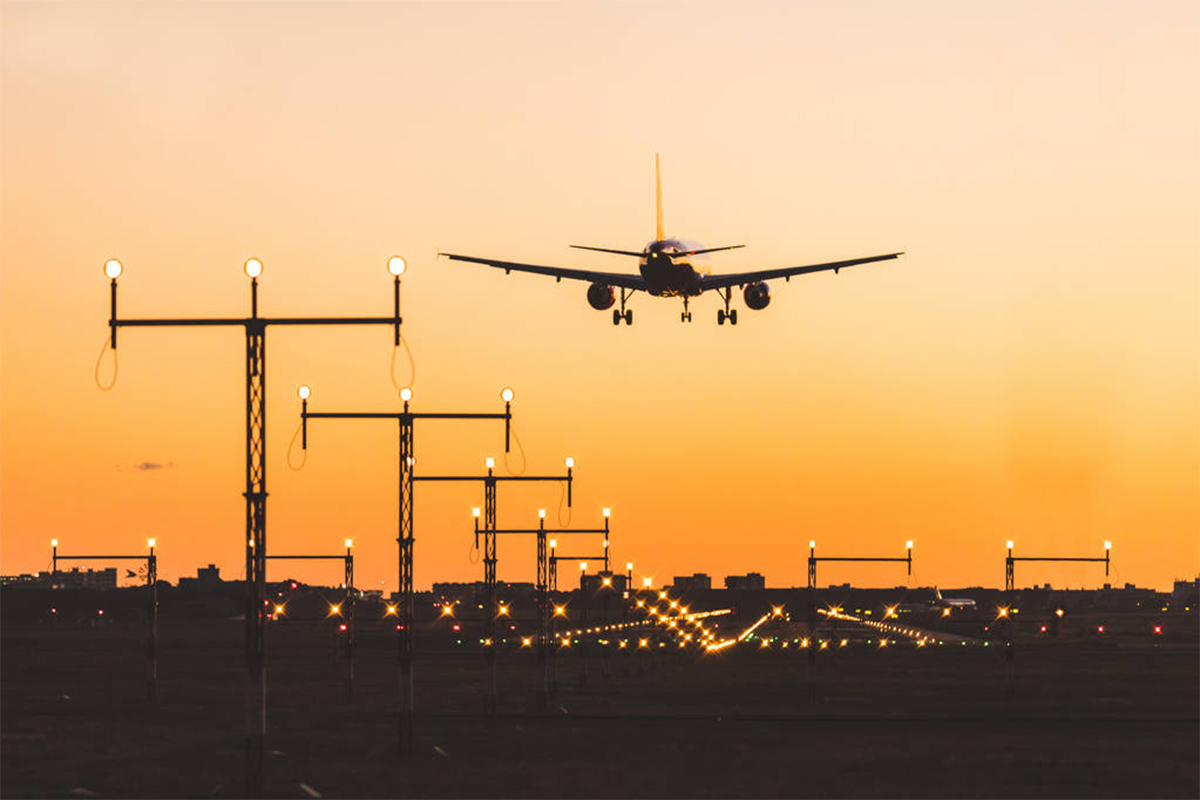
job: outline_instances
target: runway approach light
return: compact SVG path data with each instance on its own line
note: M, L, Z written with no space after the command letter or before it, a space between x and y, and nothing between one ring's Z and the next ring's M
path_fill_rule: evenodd
M345 545L348 549L352 547L352 539L347 538L346 540L345 538Z
M333 615L340 614L341 610L340 604L330 604L330 614Z
M561 616L565 615L565 607L560 605L561 606L555 606L554 612L556 616Z
M148 541L148 546L152 548L156 546L156 539L154 538L149 538Z
M815 549L815 540L811 540L810 539L809 544L810 549Z
M263 268L262 262L258 259L253 257L247 259L244 265L245 274L252 279L256 279L262 274Z
M57 547L58 545L58 540L55 538L51 540L52 547Z
M123 264L117 259L113 258L106 261L104 265L104 271L107 277L115 281L121 274L123 270Z
M385 616L395 616L397 613L397 605L388 605L386 608Z
M1064 610L1060 608L1058 608L1055 612L1056 616L1061 618L1064 614Z
M1012 550L1014 546L1014 544L1013 540L1008 540L1006 543L1006 548L1010 550Z
M472 509L472 514L474 518L479 518L481 512L480 508L476 507Z
M485 459L485 465L488 470L493 469L495 465L495 461L493 457L489 457Z
M630 572L632 571L634 566L632 562L627 562L626 566L626 570Z
M643 577L643 586L647 588L652 588L652 577Z
M1107 552L1108 551L1112 549L1112 545L1111 541L1106 540L1104 543L1104 548Z
M913 540L907 540L906 543L906 549L908 550L912 550L914 544Z
M405 402L409 402L413 396L412 391L410 387L405 387L400 390L399 395L401 400Z
M552 549L556 549L557 545L557 540L555 539L550 539L549 542L549 547Z
M539 510L538 514L539 518L544 519L546 515L546 513L545 509L539 509Z
M603 518L609 518L611 515L611 508L603 508L602 513Z
M567 457L565 460L565 464L568 469L573 468L575 464L575 461L573 457Z
M512 401L514 397L514 390L510 387L504 387L501 392L501 396L503 400L507 403Z
M298 387L297 392L298 395L301 400L307 400L311 395L311 388L307 385L302 385Z
M580 562L580 566L581 572L586 572L587 568L587 561L582 561L584 562Z
M394 276L399 277L406 271L406 262L404 258L397 255L395 255L388 259L387 266L388 272Z

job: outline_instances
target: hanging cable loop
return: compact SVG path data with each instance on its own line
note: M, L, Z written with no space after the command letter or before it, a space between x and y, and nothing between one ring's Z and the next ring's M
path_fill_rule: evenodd
M297 472L305 466L307 459L307 449L302 449L302 458L298 465L293 463L293 459L292 455L297 441L302 432L303 422L297 428L290 442L286 455L287 464L290 469Z
M390 371L391 380L396 391L406 386L411 388L415 382L415 360L412 352L406 337L400 336L400 344L393 347L393 350L391 358ZM405 384L398 381L396 375L396 366L397 356L402 346L407 356L409 364L408 375L408 380Z
M557 515L560 526L565 528L570 525L572 508L566 504L566 483L560 483L560 500ZM563 518L563 511L565 507L566 513L566 519Z
M526 455L522 445L516 433L515 426L511 426L510 430L512 439L520 453L520 461L521 465L519 470L515 470L512 466L511 456L511 452L505 452L505 467L510 476L518 476L523 475L526 469L527 465Z
M108 336L106 336L95 365L94 374L94 379L97 387L102 391L110 391L115 385L117 380L118 370L118 358L116 348L110 348L110 341ZM101 366L105 353L111 349L113 356L113 364L111 381L107 385L102 382L100 375Z

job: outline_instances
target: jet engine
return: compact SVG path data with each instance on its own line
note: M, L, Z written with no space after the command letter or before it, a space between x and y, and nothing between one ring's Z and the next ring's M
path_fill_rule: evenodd
M613 287L599 283L592 283L587 290L587 299L592 308L599 310L604 310L612 307L615 302L615 295Z
M745 305L749 308L755 310L761 310L767 307L770 301L769 288L765 282L755 282L746 286L743 293Z

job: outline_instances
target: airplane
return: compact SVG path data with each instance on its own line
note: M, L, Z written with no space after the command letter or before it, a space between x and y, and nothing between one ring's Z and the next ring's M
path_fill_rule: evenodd
M682 322L690 322L689 300L711 290L720 293L725 307L717 311L717 323L736 325L738 320L737 309L730 309L733 286L742 288L745 305L754 311L766 308L770 301L767 280L830 270L837 273L841 268L898 258L904 251L873 256L801 266L766 269L720 275L700 271L691 261L695 256L745 247L741 245L705 248L684 240L664 237L660 159L656 153L656 239L640 251L573 245L572 248L638 258L640 275L537 265L447 253L437 253L449 259L480 264L502 269L508 274L513 270L554 276L558 282L565 278L590 282L587 292L588 303L596 310L607 310L617 302L616 288L620 290L619 299L620 307L612 312L613 325L633 324L632 310L626 310L626 301L638 290L654 296L683 298Z
M947 609L955 609L959 608L966 609L976 609L976 600L969 598L944 598L939 589L935 586L935 598L934 605L940 608Z

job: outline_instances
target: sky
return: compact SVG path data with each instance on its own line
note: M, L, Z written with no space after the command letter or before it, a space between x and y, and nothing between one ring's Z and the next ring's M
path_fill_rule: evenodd
M564 456L577 459L570 526L592 528L611 507L613 561L664 584L675 575L764 573L769 586L804 585L808 540L824 555L897 556L915 539L913 586L1002 586L1006 539L1024 556L1097 556L1113 541L1112 576L1093 564L1019 564L1017 584L1095 587L1106 581L1164 588L1200 572L1200 12L1194 2L198 2L5 2L0 5L0 567L6 575L48 569L52 536L69 553L144 553L146 537L157 537L161 576L172 581L211 561L230 579L244 574L244 343L239 329L123 329L115 387L97 388L112 377L105 259L122 259L121 316L243 316L248 310L247 256L264 261L259 300L263 315L390 315L389 256L404 255L403 316L416 374L386 328L273 329L268 334L268 541L272 554L338 552L354 538L360 586L396 589L397 431L389 422L315 421L299 471L297 385L312 385L311 411L398 411L396 383L413 385L413 411L501 412L500 387L514 387L514 426L529 474L561 474ZM666 234L745 248L711 256L714 272L796 265L904 250L901 259L774 283L767 310L740 309L738 326L716 326L716 297L693 301L694 322L681 324L679 300L635 296L631 328L586 305L586 285L436 259L439 251L612 271L635 271L633 259L567 249L570 243L637 250L654 237L654 153L662 153ZM483 578L470 515L483 488L429 484L415 490L415 585ZM503 457L502 425L424 421L415 427L417 474L482 474L484 457ZM538 507L567 524L557 484L500 487L499 525L535 526ZM819 582L888 586L909 581L897 565L823 564ZM534 542L510 537L500 543L500 580L533 581ZM339 583L340 564L272 565L268 578ZM566 554L593 552L599 543L581 536Z

